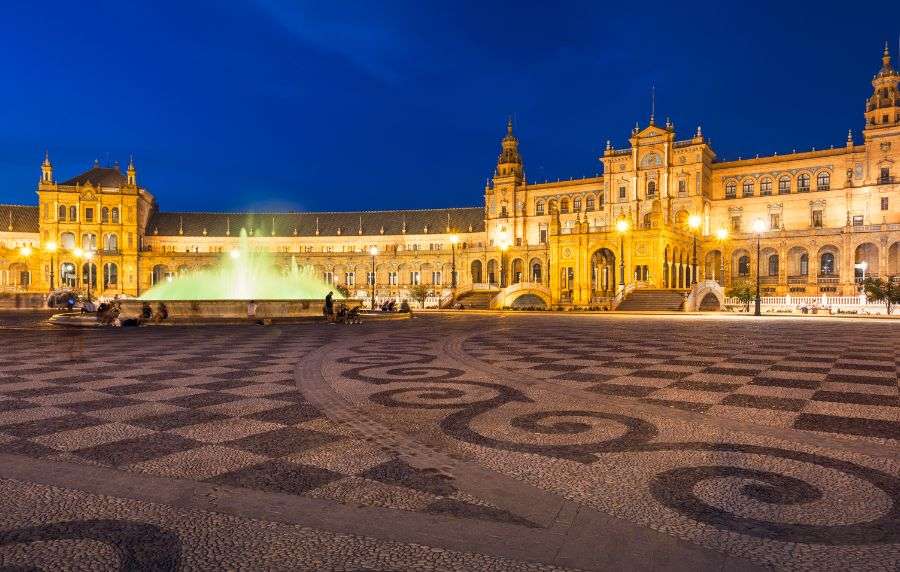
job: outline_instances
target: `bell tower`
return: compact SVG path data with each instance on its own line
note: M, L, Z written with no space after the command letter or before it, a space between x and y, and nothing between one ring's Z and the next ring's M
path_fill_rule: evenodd
M892 66L888 45L885 43L882 59L882 67L872 80L873 95L867 99L865 116L866 120L866 136L875 131L881 131L892 127L900 131L900 95L897 88L900 81L900 74Z
M53 180L53 167L51 162L49 158L49 153L45 151L45 156L43 161L41 165L41 185L52 185L54 181Z
M508 118L507 131L501 142L501 151L492 177L485 189L486 217L489 222L488 226L489 240L504 242L510 245L519 243L523 240L524 224L520 221L525 215L524 209L526 205L524 163L518 148L518 140L513 131L512 118Z

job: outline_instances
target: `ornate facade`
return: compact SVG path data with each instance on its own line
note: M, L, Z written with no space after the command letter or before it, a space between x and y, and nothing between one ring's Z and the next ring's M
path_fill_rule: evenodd
M526 293L554 306L592 306L613 296L624 284L653 288L688 289L693 279L714 279L728 286L741 279L756 279L757 265L764 294L854 294L861 275L900 276L900 79L886 46L866 104L861 142L848 133L845 144L827 149L721 162L699 127L689 139L678 139L672 122L635 126L624 149L607 142L600 176L541 184L529 183L513 125L509 122L493 177L484 189L484 207L402 211L244 214L164 212L138 180L133 161L124 169L97 166L72 179L57 183L49 157L42 162L37 206L0 206L0 285L7 289L46 291L52 286L84 287L89 280L99 293L138 295L160 280L209 265L237 245L240 229L247 229L251 246L270 251L277 265L287 268L291 259L314 268L325 281L344 283L361 296L370 291L373 247L377 248L374 279L378 296L407 296L411 285L421 283L450 294L452 267L456 267L458 295L487 284L508 288L511 300Z

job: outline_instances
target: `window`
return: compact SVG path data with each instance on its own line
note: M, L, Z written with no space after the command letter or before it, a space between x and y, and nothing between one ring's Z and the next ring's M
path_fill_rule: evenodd
M96 265L92 262L84 263L82 267L82 284L86 284L90 283L92 288L96 288L97 284L97 270Z
M539 231L539 243L542 244L546 244L547 242L547 229L542 227Z
M345 275L345 284L348 286L354 286L355 284L355 272L346 272Z
M822 172L817 175L817 191L825 191L830 190L830 174L827 172Z
M887 197L881 197L880 200L880 210L885 211L889 210L889 198Z
M507 207L504 203L502 206L501 204L500 218L504 218L508 217L508 212Z
M760 194L763 196L767 196L772 194L772 179L766 178L760 181Z
M879 183L890 183L890 169L883 166L880 170Z
M779 269L779 259L778 255L770 255L768 259L768 276L777 276Z
M741 232L741 216L732 216L731 219L731 228L732 232L736 232L737 233Z
M799 274L802 276L808 276L808 267L809 259L808 254L803 253L800 257L799 264Z
M732 180L726 184L725 190L725 194L726 198L735 198L736 194L736 185Z
M852 218L852 225L855 226L863 226L864 222L864 217L861 215L854 215Z
M769 226L770 230L776 230L780 229L780 214L776 213L770 213L769 218L770 216L770 222Z
M749 276L749 271L750 265L749 256L744 255L739 258L738 263L738 275L743 277Z
M601 193L598 197L599 203L599 207L602 211L603 210L605 205L605 195Z
M333 273L328 271L326 271L323 276L323 280L325 283L330 285L333 284Z
M647 197L655 197L656 193L656 182L654 181L649 181L647 187Z
M111 211L111 222L114 223L119 223L119 209L118 207L114 207Z
M93 222L94 214L94 209L90 207L86 207L88 208L85 208L85 221L88 222Z
M369 286L373 285L375 280L375 274L372 272L367 272L366 275L366 284Z
M536 204L535 211L536 215L543 215L544 213L544 202L539 200Z
M104 265L104 269L103 280L104 288L115 287L118 283L118 274L117 265L114 263L108 263Z
M390 271L388 274L388 281L389 285L397 285L398 283L398 276L396 271Z
M71 206L69 209L69 220L73 222L74 222L78 220L78 210L76 206Z
M779 194L789 194L791 189L790 177L784 176L779 179L779 186L778 190Z
M432 274L432 284L438 285L442 284L442 272L440 271L433 271Z
M410 274L410 282L408 282L412 285L419 285L420 283L420 272L416 271L411 271Z
M581 208L582 204L581 199L580 197L576 197L573 201L573 211L576 212L581 212Z
M620 186L619 189L619 199L622 200L626 199L626 190L625 186Z
M104 246L104 250L114 252L118 250L118 240L116 234L108 234L105 241Z
M687 191L687 183L685 179L680 179L678 182L678 194L684 196L682 195L686 195Z
M96 246L97 242L96 235L92 233L84 233L82 236L82 248L85 250L96 250Z
M58 220L61 221L65 221L66 219L66 208L63 204L58 207Z
M809 192L810 188L810 177L808 173L803 173L798 176L798 192Z
M564 214L569 212L569 202L567 198L563 198L560 202L560 212Z
M101 210L101 223L108 223L109 221L109 212L110 212L108 207L102 207Z
M594 210L595 208L595 200L593 196L588 196L586 200L586 211L590 212Z
M812 224L813 228L822 228L823 224L823 212L820 210L812 211Z
M752 180L748 181L743 181L743 196L746 197L752 196L754 193L754 184Z
M821 255L820 262L820 274L825 275L834 275L834 261L835 257L833 253L827 252Z

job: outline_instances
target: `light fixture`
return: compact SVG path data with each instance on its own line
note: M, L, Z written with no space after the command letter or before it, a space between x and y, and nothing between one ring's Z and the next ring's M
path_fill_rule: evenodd
M724 227L717 229L716 235L718 240L723 241L728 238L728 231Z
M624 218L620 218L616 223L616 230L620 233L624 233L628 231L629 227L629 222Z
M81 248L76 247L73 251L74 256L78 258L80 258L83 256L84 252Z
M459 241L459 239L458 235L454 235L451 235L449 239L451 243L452 244L456 245Z
M756 233L761 233L765 231L766 229L765 222L761 219L756 219L753 223L753 231Z
M44 247L46 251L51 253L56 252L57 248L57 243L52 241L47 243Z
M26 245L27 246L22 246L19 250L19 254L24 257L27 257L31 255L32 251L30 247Z
M375 246L371 246L369 250L369 254L372 256L374 256L378 255L379 251L377 247Z
M700 216L696 214L691 214L688 219L688 224L691 229L698 229L701 224L702 220Z
M238 259L240 256L240 251L237 249L231 249L229 253L231 258L234 259Z

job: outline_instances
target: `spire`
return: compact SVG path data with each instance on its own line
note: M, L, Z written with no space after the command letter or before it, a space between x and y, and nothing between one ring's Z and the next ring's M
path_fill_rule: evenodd
M847 139L846 142L848 147L852 147L853 145L853 140L852 129L848 129Z
M883 65L883 69L891 69L891 58L889 50L888 42L886 40L885 42L882 59Z
M655 125L655 85L653 85L651 89L651 109L649 125Z
M136 186L136 169L134 164L133 155L129 155L129 162L126 170L127 180L127 184L130 186Z
M511 176L520 181L524 178L524 174L523 161L519 152L518 145L518 140L513 131L513 126L512 117L510 116L507 122L507 131L501 142L501 152L497 162L497 166L495 170L495 177L506 177Z
M49 158L49 152L45 150L45 156L43 161L41 165L41 183L48 184L53 184L53 169L52 164Z

